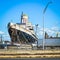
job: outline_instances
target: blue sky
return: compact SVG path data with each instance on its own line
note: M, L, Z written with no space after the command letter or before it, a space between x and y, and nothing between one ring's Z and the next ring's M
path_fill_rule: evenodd
M7 28L7 26L8 22L19 23L20 23L20 19L21 17L20 16L22 11L29 16L29 21L32 22L33 25L38 24L39 24L39 30L37 31L39 31L39 35L42 35L42 32L40 30L42 30L43 25L42 21L43 23L43 11L49 1L52 1L52 5L51 3L46 10L45 14L44 15L44 23L45 31L49 30L48 31L48 32L50 35L54 35L55 34L52 34L56 32L53 30L57 30L57 32L60 32L60 0L0 0L0 34L4 34L8 35Z

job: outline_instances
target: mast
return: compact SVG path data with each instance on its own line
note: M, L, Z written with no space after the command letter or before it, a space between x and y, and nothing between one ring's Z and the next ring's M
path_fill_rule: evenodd
M23 13L22 11L21 18L21 24L22 22L23 17Z

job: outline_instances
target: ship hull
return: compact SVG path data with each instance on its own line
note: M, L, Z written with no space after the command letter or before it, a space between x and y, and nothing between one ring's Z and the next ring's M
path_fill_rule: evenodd
M17 30L19 29L11 28L11 26L8 30L10 37L12 42L19 43L36 43L34 42L38 40L37 39L35 35L33 33L33 36L23 31Z
M24 15L22 11L21 18L21 23L15 23L9 22L8 25L8 31L12 42L19 43L36 43L34 42L38 40L36 36L35 35L34 28L33 30L32 22L31 24L28 20L28 17L25 13Z

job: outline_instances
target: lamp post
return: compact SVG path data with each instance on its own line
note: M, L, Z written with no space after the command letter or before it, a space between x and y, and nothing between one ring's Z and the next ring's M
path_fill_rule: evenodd
M48 5L52 3L50 0L50 3L49 1L43 11L43 51L44 49L45 42L45 38L44 27L44 15L47 9Z

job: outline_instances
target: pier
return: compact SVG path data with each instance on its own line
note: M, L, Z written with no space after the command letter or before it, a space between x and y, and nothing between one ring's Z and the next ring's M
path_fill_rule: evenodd
M60 56L60 50L18 50L14 49L11 49L7 50L0 50L0 58L59 58Z

